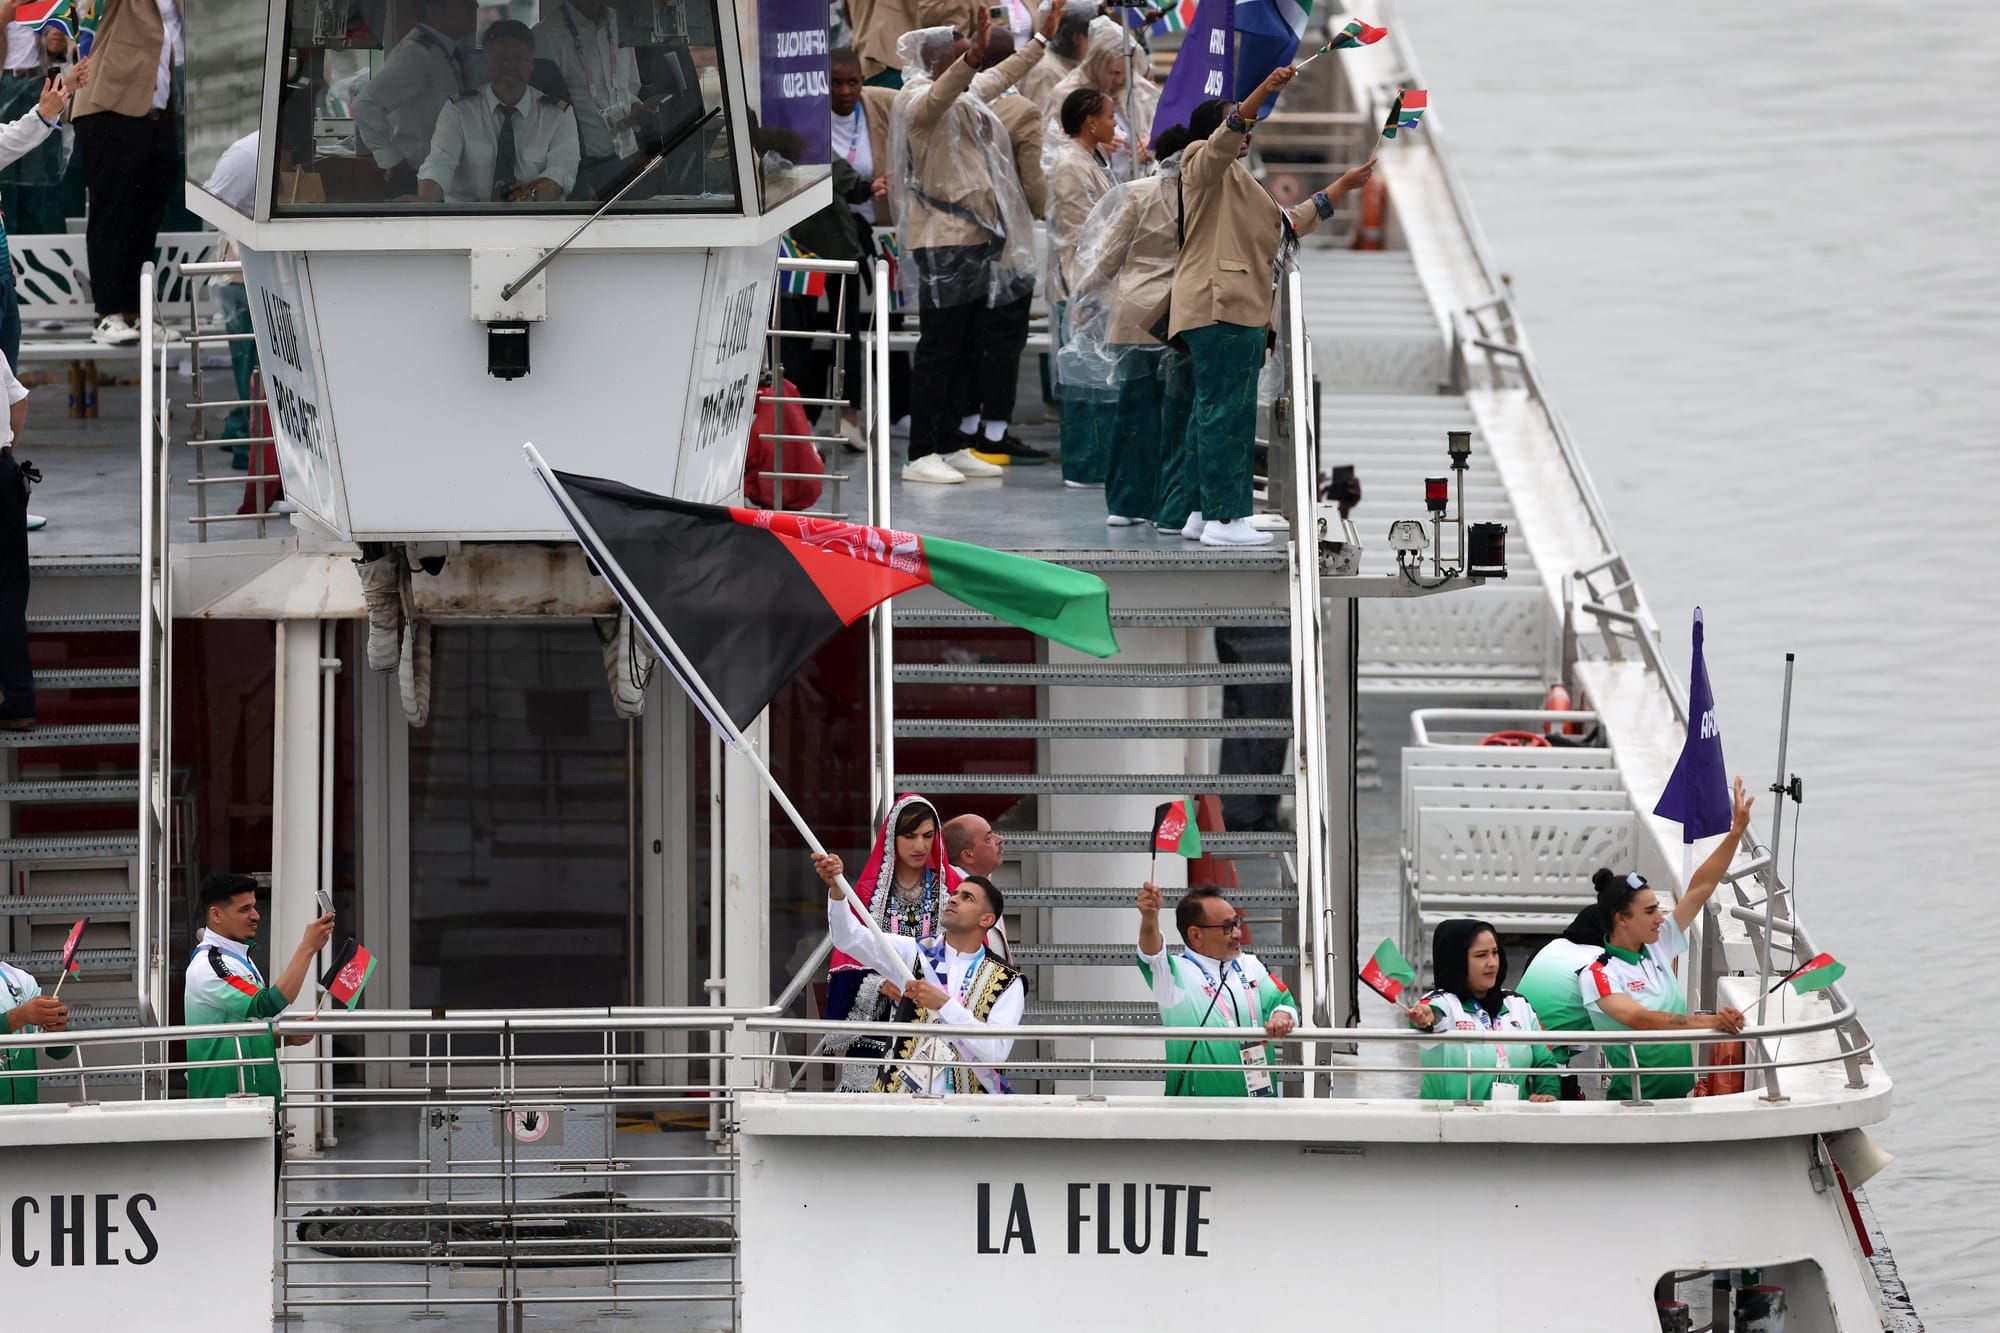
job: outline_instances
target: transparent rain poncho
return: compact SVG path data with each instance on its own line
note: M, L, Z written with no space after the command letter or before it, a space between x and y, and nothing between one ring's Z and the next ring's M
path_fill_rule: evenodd
M891 109L888 162L878 167L888 179L892 211L909 261L900 265L902 296L925 307L945 307L978 302L1007 303L1031 292L1035 276L1034 221L1013 163L1010 138L1000 120L978 97L965 95L974 74L962 59L954 59L935 80L928 69L953 49L957 38L949 26L906 32L897 43L905 80Z
M1047 172L1047 197L1045 209L1045 238L1042 272L1044 298L1052 304L1067 299L1077 248L1083 237L1086 223L1096 205L1115 184L1103 160L1079 140L1063 136Z
M1056 374L1064 388L1078 396L1096 399L1114 398L1122 381L1145 371L1145 357L1165 355L1165 346L1149 331L1153 320L1165 310L1179 257L1179 153L1162 160L1158 174L1113 187L1098 203L1084 223L1071 268L1070 307L1077 315L1067 323L1056 360Z
M1124 181L1134 178L1133 148L1150 143L1160 90L1145 74L1151 59L1116 20L1099 16L1090 23L1086 51L1074 69L1057 81L1044 102L1043 171L1051 170L1056 147L1065 137L1061 127L1061 106L1071 92L1088 87L1108 94L1114 102L1116 122L1124 142L1109 155L1113 178ZM1130 57L1131 86L1112 91L1116 79L1127 70L1127 53Z

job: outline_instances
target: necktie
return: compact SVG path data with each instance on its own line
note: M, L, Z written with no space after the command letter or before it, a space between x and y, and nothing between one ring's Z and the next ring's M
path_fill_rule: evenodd
M496 145L492 199L503 200L516 184L515 121L519 113L517 107L502 104L497 108L501 119Z

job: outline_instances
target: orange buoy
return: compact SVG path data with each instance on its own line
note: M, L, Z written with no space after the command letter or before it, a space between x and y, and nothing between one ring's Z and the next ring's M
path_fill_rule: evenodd
M1718 1066L1733 1066L1729 1069L1716 1068L1699 1079L1693 1096L1717 1096L1741 1093L1745 1086L1745 1074L1742 1067L1745 1060L1745 1043L1738 1041L1710 1043L1707 1047L1703 1062Z
M1571 696L1563 685L1558 684L1551 687L1542 704L1544 711L1557 711L1564 712L1573 711L1574 707ZM1576 722L1562 724L1562 734L1572 736L1582 735L1584 731L1583 724ZM1543 729L1543 735L1552 735L1557 724L1553 723L1545 723Z
M1383 249L1387 194L1386 185L1379 175L1371 175L1362 188L1360 224L1352 247L1357 250L1376 251Z
M1532 748L1546 748L1552 744L1545 736L1533 732L1514 730L1504 730L1491 733L1478 742L1482 746Z

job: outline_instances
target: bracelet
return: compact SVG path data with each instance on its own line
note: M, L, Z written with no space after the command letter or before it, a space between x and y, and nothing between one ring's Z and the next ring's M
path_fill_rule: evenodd
M1231 131L1237 133L1246 133L1249 129L1249 123L1233 108L1225 120L1225 126Z
M45 127L52 131L57 128L57 123L42 116L38 108L36 108L35 113L38 119L43 123Z
M1312 197L1317 213L1321 220L1326 220L1332 218L1334 211L1334 206L1326 192L1322 190L1314 193Z

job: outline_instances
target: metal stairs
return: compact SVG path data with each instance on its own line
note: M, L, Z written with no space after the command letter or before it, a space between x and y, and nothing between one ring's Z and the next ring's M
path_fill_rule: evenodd
M0 900L0 954L35 975L47 991L57 982L61 948L77 919L89 917L74 975L62 992L78 1026L113 1026L135 1022L139 900L138 767L138 559L129 557L32 558L28 625L41 724L33 731L0 732L0 860L8 874Z

